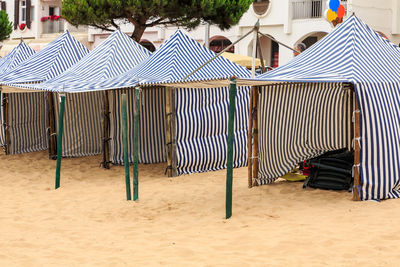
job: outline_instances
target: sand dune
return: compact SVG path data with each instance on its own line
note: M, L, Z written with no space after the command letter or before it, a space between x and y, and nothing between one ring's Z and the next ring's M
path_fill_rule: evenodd
M123 168L115 165L110 171L99 168L100 157L63 160L61 186L60 190L54 190L55 162L48 160L45 152L11 156L0 155L0 266L123 266L127 265L210 266L382 266L398 266L398 245L400 241L400 216L397 211L400 207L400 200L391 200L380 202L352 202L350 193L315 190L301 190L301 183L280 182L273 185L247 189L247 168L235 169L234 174L233 217L229 220L224 220L225 171L221 171L170 178L164 177L164 165L140 165L140 202L126 201Z

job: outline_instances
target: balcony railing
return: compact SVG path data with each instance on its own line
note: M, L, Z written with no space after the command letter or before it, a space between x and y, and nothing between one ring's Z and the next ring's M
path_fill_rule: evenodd
M58 20L48 20L40 23L42 23L43 34L60 33L64 32L64 20L60 19Z
M320 18L324 16L324 13L327 8L326 5L326 0L291 0L292 15L292 19L301 19ZM341 1L341 3L345 8L347 11L347 1Z

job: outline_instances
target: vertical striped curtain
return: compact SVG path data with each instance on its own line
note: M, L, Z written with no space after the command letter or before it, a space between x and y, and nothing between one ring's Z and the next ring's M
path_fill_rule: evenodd
M142 105L140 113L139 146L139 163L153 163L166 162L165 139L165 87L142 87ZM115 164L124 164L123 155L122 123L121 100L122 93L127 93L128 138L129 162L133 163L134 111L134 89L127 89L125 90L112 90L109 95L110 111L110 161Z
M393 198L400 198L400 124L400 84L397 82L363 82L361 83L356 83L356 90L360 106L361 114L361 135L362 137L360 141L361 149L360 184L360 196L361 200Z
M92 92L73 94L66 94L64 124L63 140L62 157L79 157L96 155L102 153L103 123L103 110L104 106L103 93L99 91L97 92ZM59 95L53 93L54 97L55 109L54 107L56 131L58 132L59 112L60 106Z
M49 124L48 122L47 93L8 93L9 121L10 147L9 150L10 154L15 154L32 152L47 149L48 145L47 129Z
M227 154L228 113L229 101L229 87L221 88L206 88L202 89L186 88L179 88L176 92L177 164L177 170L178 174L187 174L197 172L202 172L226 168ZM234 167L241 167L247 165L247 147L250 87L238 87L236 100L234 154Z
M265 86L261 88L258 113L259 127L259 184L266 184L271 183L281 176L296 167L299 162L322 154L326 152L351 146L351 116L352 104L350 100L351 91L344 89L343 84L339 83L289 83Z

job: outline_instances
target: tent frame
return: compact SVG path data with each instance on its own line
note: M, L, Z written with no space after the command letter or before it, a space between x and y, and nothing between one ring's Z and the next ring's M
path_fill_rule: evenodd
M49 128L48 137L49 147L48 145L49 159L55 160L57 156L57 136L55 124L55 116L54 109L55 111L54 100L54 93L49 91L47 95L48 99L48 108Z
M253 86L251 91L249 111L248 148L248 187L258 186L259 149L258 122L258 112L259 96L262 86ZM350 113L352 117L351 120L352 127L350 127L352 140L352 147L354 151L354 156L353 175L354 179L353 192L353 201L360 201L360 158L360 151L361 147L360 145L361 131L360 124L361 114L357 98L356 98L353 84L349 83L343 83L343 90L350 90L349 98L352 105L352 110ZM269 84L265 86L271 86L275 84Z
M4 150L6 155L9 155L9 146L10 142L9 127L9 100L8 95L7 93L3 93L3 104L2 102L3 108L3 112L2 117L3 115L4 129L4 135L5 133L4 139L5 137L4 144Z
M109 90L105 90L103 96L104 100L103 119L103 160L101 164L103 168L108 169L110 168L110 147L109 143L111 139L110 138L110 118L109 97Z
M177 177L177 155L176 151L177 147L176 132L176 88L172 87L165 87L166 107L165 113L166 115L165 125L166 137L166 146L167 164L167 168L166 170L168 177Z

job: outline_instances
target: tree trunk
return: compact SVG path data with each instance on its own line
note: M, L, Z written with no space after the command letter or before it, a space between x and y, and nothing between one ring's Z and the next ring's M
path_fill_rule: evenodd
M144 32L146 28L146 26L144 25L138 25L134 24L135 26L134 25L134 30L131 36L132 39L139 43Z

